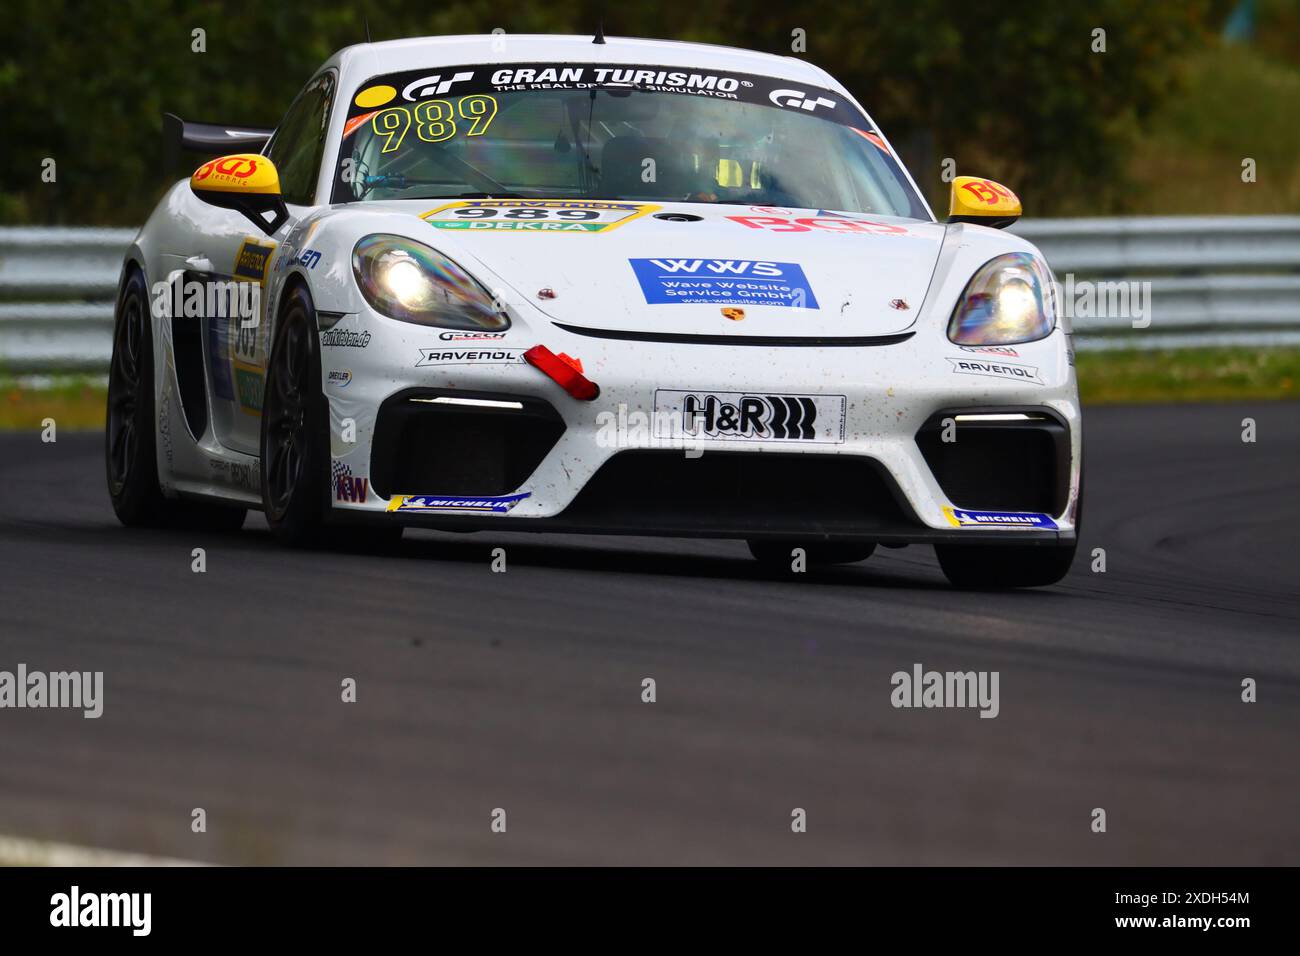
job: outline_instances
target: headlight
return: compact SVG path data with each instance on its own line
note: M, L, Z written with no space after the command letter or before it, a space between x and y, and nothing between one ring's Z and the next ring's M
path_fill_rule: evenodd
M1056 322L1055 296L1050 273L1041 261L1029 254L1015 253L1000 256L983 265L970 280L950 320L948 336L952 342L963 345L1016 344L1043 338L1051 332Z
M425 325L470 330L502 330L510 327L509 319L495 304L489 292L457 264L433 249L416 241L392 235L365 236L355 247L352 260L356 281L367 302L380 313L393 319Z

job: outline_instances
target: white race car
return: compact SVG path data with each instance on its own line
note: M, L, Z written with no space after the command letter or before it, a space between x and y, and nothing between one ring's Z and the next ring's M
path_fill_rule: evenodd
M392 540L404 526L743 538L757 558L781 564L860 561L878 545L933 544L946 576L958 586L1035 586L1059 581L1074 558L1080 506L1080 417L1069 332L1057 311L1053 275L1035 246L1000 229L1020 215L1019 200L1003 185L968 176L953 181L949 221L938 223L886 138L847 90L819 68L796 59L699 44L611 38L500 35L400 40L347 47L321 66L273 131L168 121L183 147L219 156L170 189L129 248L120 280L105 451L112 503L124 524L188 523L237 528L249 508L262 510L277 537L290 544Z

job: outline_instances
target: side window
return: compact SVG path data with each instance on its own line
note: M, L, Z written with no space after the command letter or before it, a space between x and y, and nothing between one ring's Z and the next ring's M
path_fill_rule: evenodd
M292 103L268 145L266 154L278 168L283 199L288 203L307 205L314 201L315 188L320 170L334 88L334 74L325 73L310 82Z

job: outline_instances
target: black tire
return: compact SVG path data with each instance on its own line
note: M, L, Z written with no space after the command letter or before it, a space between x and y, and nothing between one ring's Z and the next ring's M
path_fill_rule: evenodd
M950 583L959 588L1000 589L1047 586L1059 582L1069 571L1077 551L1077 542L1066 545L1005 545L936 544L935 549L939 564Z
M325 524L330 506L330 470L328 404L321 387L321 369L316 314L309 291L299 284L286 293L271 352L263 403L260 443L260 463L264 513L277 540L291 547L317 547L326 542Z
M236 506L221 506L165 498L158 481L155 422L154 370L149 295L142 272L133 269L129 274L117 306L109 378L105 432L106 481L115 513L122 524L129 527L174 527L200 530L233 531L242 526L247 510Z
M746 541L752 556L760 562L773 568L789 571L793 560L792 551L796 547L804 549L808 566L821 566L852 563L864 560L871 556L875 548L875 543L804 543L792 541L751 540Z
M328 402L323 393L317 319L310 292L299 284L286 294L271 353L264 396L260 445L260 465L264 512L272 532L281 543L296 548L333 548L356 553L377 554L390 550L402 539L402 526L330 525L332 485Z

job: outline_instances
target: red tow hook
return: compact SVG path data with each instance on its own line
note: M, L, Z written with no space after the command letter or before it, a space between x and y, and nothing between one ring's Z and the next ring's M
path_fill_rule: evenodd
M572 358L564 353L556 354L543 345L538 344L524 352L524 359L558 384L569 394L576 399L583 401L591 401L598 397L600 392L598 385L584 376L580 360Z

